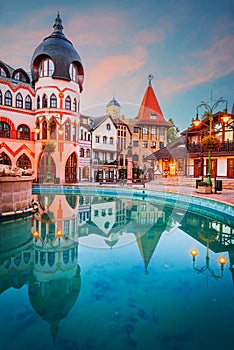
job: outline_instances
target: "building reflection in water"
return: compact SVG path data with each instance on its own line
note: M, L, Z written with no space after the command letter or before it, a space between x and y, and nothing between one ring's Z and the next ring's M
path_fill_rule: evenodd
M28 294L33 309L39 314L41 318L49 323L52 338L56 339L60 323L68 314L78 299L81 286L80 268L78 262L78 242L89 244L98 237L98 246L102 241L102 246L110 249L132 242L136 242L141 255L143 266L143 270L148 275L150 262L163 235L169 232L173 232L173 227L177 227L194 239L194 244L199 243L206 247L208 253L205 266L210 266L210 257L209 252L224 254L224 252L228 254L230 265L229 267L233 278L234 250L234 228L224 222L198 214L173 208L158 204L152 204L144 201L123 199L108 197L45 194L34 197L40 204L39 212L32 217L11 222L0 222L0 263L1 293L12 287L20 288L28 282Z

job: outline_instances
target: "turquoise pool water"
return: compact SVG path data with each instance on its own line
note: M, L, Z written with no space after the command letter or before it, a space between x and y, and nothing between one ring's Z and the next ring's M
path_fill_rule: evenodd
M35 191L34 198L41 204L38 214L27 218L0 223L0 284L1 288L0 303L0 338L1 350L35 349L113 350L122 349L174 349L228 349L233 339L234 313L233 267L234 261L234 218L232 208L226 207L215 202L203 205L199 202L193 203L173 194L154 196L142 191L130 195L128 191L122 193L85 190L78 193L65 190L59 193L53 190L41 193ZM227 261L222 270L217 258L224 256ZM199 253L194 262L190 252L195 247Z

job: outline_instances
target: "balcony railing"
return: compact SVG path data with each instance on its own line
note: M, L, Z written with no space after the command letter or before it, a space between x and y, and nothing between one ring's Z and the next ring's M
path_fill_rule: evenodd
M214 152L234 152L234 142L226 141L221 143L218 149L214 150ZM193 142L193 143L188 144L188 151L191 153L198 153L202 152L202 146L199 144Z
M117 166L118 164L119 163L115 160L107 162L109 161L106 161L98 159L93 159L92 163L94 164L92 165L109 165L113 166L113 165Z

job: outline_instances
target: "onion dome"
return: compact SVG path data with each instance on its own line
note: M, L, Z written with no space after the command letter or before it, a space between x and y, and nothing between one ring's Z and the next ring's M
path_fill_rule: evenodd
M121 107L119 103L115 98L114 96L113 98L107 105L107 107L115 105L115 106L120 107Z
M80 88L80 93L83 89L82 85L83 83L84 72L80 56L79 55L73 46L73 45L65 36L63 32L62 20L61 19L59 13L58 13L53 26L54 30L52 34L44 39L35 50L31 60L31 70L32 78L34 83L41 77L46 76L50 76L56 79L61 79L69 81L73 80L77 82ZM47 67L47 72L43 71L43 69L46 64L42 63L48 58Z

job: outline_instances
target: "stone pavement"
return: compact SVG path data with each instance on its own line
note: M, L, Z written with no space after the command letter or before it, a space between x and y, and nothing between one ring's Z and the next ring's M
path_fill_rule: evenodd
M222 202L229 204L234 206L234 189L224 189L221 191L216 192L218 193L205 194L197 193L196 187L181 185L182 186L166 184L165 182L165 185L156 185L158 184L154 182L150 182L145 184L145 188L151 190L149 189L168 192L174 192L192 196L198 196L203 198L207 198L215 201Z

